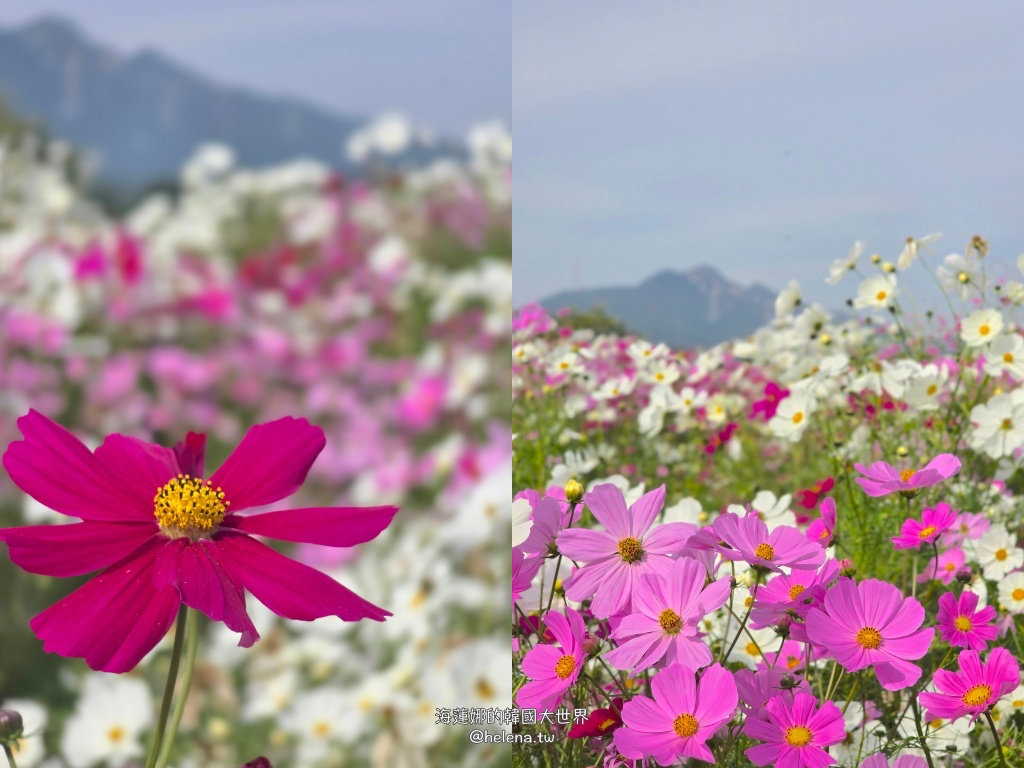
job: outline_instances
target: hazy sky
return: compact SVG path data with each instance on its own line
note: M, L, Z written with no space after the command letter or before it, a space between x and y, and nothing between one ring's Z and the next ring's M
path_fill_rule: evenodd
M61 15L75 22L94 39L126 54L146 47L155 48L195 70L222 82L301 97L344 114L369 115L397 108L421 124L458 137L474 122L495 118L508 119L511 109L512 27L508 3L499 0L12 0L0 4L0 25L13 26L44 14Z
M514 20L513 128L517 144L514 297L518 305L564 288L636 283L660 269L710 263L741 282L761 281L777 289L796 277L810 294L838 307L855 286L852 282L833 290L823 283L830 260L845 255L855 240L894 261L906 236L943 231L932 265L979 233L991 241L991 259L1011 264L1024 249L1024 61L1024 4L1013 2L826 2L727 3L712 1L519 0Z

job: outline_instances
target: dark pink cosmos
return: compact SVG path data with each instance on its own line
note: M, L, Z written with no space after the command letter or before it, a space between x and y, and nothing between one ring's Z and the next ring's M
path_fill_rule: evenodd
M554 711L564 695L577 681L587 657L583 646L586 635L584 620L578 612L568 607L564 615L556 611L548 611L544 616L545 627L558 645L540 644L527 653L522 662L522 670L530 680L516 694L515 703L520 708Z
M779 405L784 399L790 395L790 390L781 388L773 382L769 382L764 389L765 398L752 404L751 419L756 418L760 413L765 421L769 421L774 417Z
M911 518L906 519L902 525L900 535L891 539L895 549L918 549L925 544L931 545L942 535L951 529L957 518L957 513L951 509L947 503L940 502L933 508L923 509L921 521Z
M996 609L991 605L976 611L979 600L978 595L965 589L958 598L948 591L939 598L937 620L940 637L952 646L966 648L976 651L986 650L988 641L994 640L998 636L999 630L993 623L997 614Z
M842 741L846 738L844 718L838 707L832 701L825 701L819 709L815 697L805 693L797 693L790 703L780 696L767 701L765 719L747 718L743 732L749 737L765 743L747 749L744 754L757 766L773 765L777 768L823 768L836 762L824 749Z
M825 549L831 544L837 521L835 500L831 497L827 497L821 504L821 516L810 523L806 532L808 539L815 541Z
M856 482L861 485L867 495L874 497L884 496L897 491L907 495L914 495L922 488L935 485L957 474L961 467L961 463L957 457L951 454L941 454L933 459L921 470L898 470L886 462L875 462L869 468L859 463L854 466L864 477L856 478Z
M807 510L812 510L818 506L820 495L829 492L834 486L834 479L829 477L816 483L809 489L800 489L796 494L798 504Z
M612 700L613 707L595 709L589 714L584 722L574 724L567 734L567 738L582 738L599 737L611 734L622 724L621 715L623 700L620 696Z
M920 703L925 708L927 719L946 719L954 721L968 714L972 723L987 709L997 702L1002 696L1014 690L1020 683L1020 671L1018 663L1007 649L997 646L983 663L978 652L971 650L962 651L959 655L960 670L956 673L942 669L936 670L933 680L938 692L922 692L919 696Z
M246 591L283 618L307 620L333 615L349 622L369 618L380 621L391 614L359 597L324 574L285 557L253 537L264 536L291 542L347 547L373 539L391 522L397 508L310 508L243 515L241 511L278 502L297 491L326 442L323 431L302 419L287 418L251 427L235 450L208 480L230 502L222 521L204 533L164 530L155 514L155 494L173 479L184 474L203 477L204 436L193 433L173 449L113 433L93 453L67 430L33 410L17 421L24 438L9 445L2 462L17 487L44 505L83 522L71 524L0 529L0 540L6 542L13 562L28 572L57 577L79 576L102 569L99 575L33 619L30 624L48 652L83 658L95 671L124 672L133 668L165 635L182 603L241 633L240 646L250 647L259 637L244 607Z

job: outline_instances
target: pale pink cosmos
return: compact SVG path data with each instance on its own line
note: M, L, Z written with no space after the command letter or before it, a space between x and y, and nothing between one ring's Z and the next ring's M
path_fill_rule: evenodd
M827 586L837 579L840 567L838 561L830 559L817 570L794 570L789 574L777 574L757 590L757 599L752 609L750 623L751 628L761 628L775 624L781 616L794 614L803 619L813 606L819 604L825 595Z
M816 697L803 693L797 693L790 704L783 697L775 697L766 702L766 719L750 718L746 719L744 732L749 737L766 743L746 749L745 754L754 764L760 766L773 765L777 768L823 768L836 762L824 749L846 739L844 718L838 707L828 700L818 709Z
M872 665L881 686L887 690L899 690L913 685L921 676L922 668L910 662L926 655L935 632L934 628L920 629L925 617L924 609L915 598L906 598L898 588L884 581L869 580L858 583L842 577L825 595L822 608L812 608L806 619L806 634L814 644L828 649L840 665L851 673Z
M935 672L933 681L939 692L922 692L919 697L920 703L925 707L927 719L946 719L954 721L968 714L972 723L987 709L996 703L998 699L1014 690L1020 683L1020 671L1018 663L1007 649L998 646L992 650L985 662L981 661L978 652L971 650L962 651L959 655L960 670L956 673L941 669Z
M557 552L556 539L558 533L580 519L582 512L582 505L577 505L573 513L556 498L549 495L542 497L537 491L529 490L516 494L514 500L526 497L533 509L533 523L528 536L521 546L526 554L543 556Z
M682 553L697 527L687 523L668 523L651 528L664 503L665 491L664 485L645 494L627 509L622 491L610 483L597 486L585 495L584 501L604 530L570 528L559 532L555 540L560 553L576 562L585 564L564 584L566 597L574 601L582 601L592 597L591 611L600 618L631 611L634 586L642 575L659 573L665 575L670 571L676 555Z
M731 592L730 579L724 578L705 586L707 572L702 564L690 558L681 558L673 563L667 574L648 574L640 577L634 589L632 613L624 617L614 628L612 635L620 645L604 656L610 665L620 669L632 669L634 674L659 662L666 666L679 663L695 671L711 663L713 657L698 628L704 616L725 604Z
M941 539L944 546L949 547L957 546L967 540L977 540L989 530L991 523L982 513L975 513L961 512L952 528L945 533Z
M529 588L544 562L543 558L537 557L527 558L521 548L513 548L512 553L512 573L511 584L513 606L519 599L522 593Z
M823 548L827 548L832 542L837 520L835 499L831 497L827 497L822 501L820 509L820 517L812 521L809 525L806 532L807 538L820 544Z
M939 553L938 558L932 556L917 579L920 584L935 579L946 585L950 585L955 578L958 571L964 567L966 561L964 551L958 547Z
M906 519L902 525L900 535L891 539L895 549L919 549L923 544L931 545L942 535L951 529L957 518L957 513L946 503L940 502L933 508L927 508L923 510L921 520L910 518Z
M809 541L799 530L791 526L779 526L769 532L768 526L755 515L739 516L734 513L726 513L719 516L712 525L714 532L723 541L716 548L723 557L729 560L743 560L757 568L782 573L781 567L806 570L816 570L825 561L825 551L815 542Z
M926 758L912 755L899 755L891 764L891 768L927 768L927 763ZM879 752L869 756L861 762L860 768L890 768L890 763L883 753Z
M933 459L921 470L898 470L886 462L876 462L868 467L858 463L854 466L864 477L856 478L856 482L861 485L867 495L874 497L883 496L895 492L899 492L905 495L915 495L922 488L935 485L957 474L962 466L958 458L951 454L941 454Z
M531 680L517 691L515 702L518 708L554 711L564 695L579 677L586 659L586 653L583 646L586 635L585 625L580 613L570 608L566 608L566 615L550 610L544 616L544 624L558 645L540 644L527 653L522 662L522 671Z
M746 668L736 671L734 677L738 691L741 711L747 718L768 719L768 714L765 705L774 697L781 697L787 705L792 703L793 697L798 693L812 694L810 684L804 677L792 675L781 666L753 671Z
M639 694L624 704L622 712L623 727L615 731L614 744L621 754L634 761L652 757L664 767L683 757L714 763L714 756L705 743L724 725L732 719L738 703L737 687L731 674L718 663L706 668L698 680L693 671L679 664L668 667L654 676L651 685L653 699Z
M993 624L997 614L995 608L991 606L976 610L979 600L978 595L965 589L957 599L951 592L946 592L939 598L937 620L940 636L952 646L966 648L976 651L983 651L987 646L987 642L995 639L999 632L998 627Z

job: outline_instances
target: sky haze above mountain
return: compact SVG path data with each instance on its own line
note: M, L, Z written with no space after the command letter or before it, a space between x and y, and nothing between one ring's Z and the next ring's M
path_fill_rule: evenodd
M832 288L823 283L830 260L845 256L856 239L893 262L907 237L944 232L929 259L933 267L948 253L961 251L976 232L990 240L990 257L1007 275L1024 247L1024 145L1019 138L1024 116L1024 47L1019 44L1024 5L1013 3L908 2L725 4L705 0L644 2L642 13L608 0L524 1L516 5L513 127L517 144L514 298L517 305L566 289L637 284L665 267L684 270L706 262L743 284L760 281L778 290L793 278L800 280L806 296L837 308L856 290L856 279Z
M73 22L90 38L127 55L151 48L220 83L245 87L267 94L299 98L338 114L370 116L395 109L408 115L415 123L459 139L473 123L509 117L511 94L512 31L510 7L498 0L333 0L164 0L141 2L132 0L20 0L0 4L0 26L19 26L43 16L58 16Z

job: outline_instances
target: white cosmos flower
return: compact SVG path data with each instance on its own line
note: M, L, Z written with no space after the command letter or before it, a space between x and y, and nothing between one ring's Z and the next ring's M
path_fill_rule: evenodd
M905 270L918 258L921 248L926 247L935 242L941 237L941 233L935 233L919 238L908 237L897 261L897 267L901 270Z
M974 544L978 564L982 567L985 579L999 581L1011 572L1024 565L1024 550L1016 546L1016 538L1012 536L1003 524L995 524Z
M909 405L919 411L930 411L938 409L938 397L942 394L945 377L945 369L941 369L930 363L911 377L905 391L904 398Z
M792 280L778 295L775 302L775 309L776 319L783 319L789 317L801 302L801 294L799 282Z
M961 338L968 347L979 347L992 341L997 337L1004 327L1004 321L1002 316L996 309L981 309L973 313L962 321L961 328Z
M99 674L91 674L85 678L83 691L76 708L65 725L61 748L70 768L89 768L98 762L113 768L119 768L134 758L142 756L144 749L141 738L153 724L154 716L151 694L145 683L138 679Z
M769 422L769 427L775 436L794 442L799 441L807 427L815 405L814 400L804 393L794 393L782 401L778 407L775 415Z
M863 242L857 241L854 244L846 258L834 260L829 268L829 275L825 282L831 285L837 285L846 273L855 269L856 264L863 252L864 246Z
M523 543L528 537L533 524L531 517L533 511L529 501L525 498L521 498L512 502L512 537L511 544L513 548Z
M1010 393L1002 393L994 396L986 403L974 406L969 417L973 425L968 441L972 448L983 451L992 458L999 458L1012 455L1015 450L1024 444L1024 390L1018 389Z
M890 275L877 275L862 281L858 287L858 294L852 304L857 308L887 308L892 306L895 297L899 293L895 278Z
M1024 339L1019 334L1013 333L999 336L992 340L985 352L985 371L989 376L1000 377L1004 372L1008 373L1015 379L1019 381L1024 380Z
M963 254L953 253L944 258L943 265L938 267L937 274L941 282L946 289L957 294L961 300L966 300L978 293L981 286L981 273L975 271L975 266Z
M665 508L662 522L666 523L673 522L687 522L702 527L709 522L709 514L703 511L701 503L697 499L690 497L686 497L670 507Z
M302 693L296 697L290 709L281 716L279 723L285 731L298 737L298 746L295 764L298 768L313 768L324 761L331 753L332 747L356 741L364 732L369 722L357 705L352 694L332 688L322 688Z
M42 760L46 751L43 739L43 733L48 723L48 713L44 706L34 701L26 699L10 699L0 703L0 709L18 712L21 715L24 735L11 745L14 758L19 768L35 768Z
M1024 571L1015 571L1008 574L1001 579L998 586L998 591L1000 608L1014 614L1024 613Z

